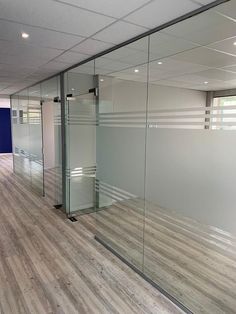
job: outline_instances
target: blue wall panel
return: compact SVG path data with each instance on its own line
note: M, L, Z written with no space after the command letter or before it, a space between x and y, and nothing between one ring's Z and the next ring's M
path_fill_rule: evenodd
M12 152L12 148L11 129L11 124L10 109L8 108L0 108L0 153L10 153Z

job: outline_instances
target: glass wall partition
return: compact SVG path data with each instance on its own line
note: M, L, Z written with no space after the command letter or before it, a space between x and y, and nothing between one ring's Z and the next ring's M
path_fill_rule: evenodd
M83 213L93 212L95 203L95 194L94 189L96 165L96 82L94 74L94 61L69 71L65 76L66 110L66 140L67 154L66 177L66 183L67 199L66 203L67 215L72 216Z
M14 168L15 173L24 179L25 183L32 187L34 191L41 195L47 194L53 190L53 194L50 200L52 204L61 204L61 126L60 90L59 85L59 76L55 78L33 86L22 91L16 94L11 97L12 115L13 152ZM50 168L56 168L57 170L53 178L46 182L46 190L45 189L45 174L44 163L47 169L50 163ZM57 102L54 102L54 97L57 97ZM45 151L46 156L43 155Z
M194 313L235 313L236 263L235 189L236 177L235 159L236 155L235 143L236 135L234 127L235 121L235 107L234 103L214 102L211 91L236 87L236 73L229 72L228 66L236 61L236 56L230 56L226 54L227 46L225 37L236 34L230 21L210 11L165 29L164 45L158 33L150 36L150 52L146 155L146 202L144 244L144 257L143 270L145 274L179 302ZM201 31L203 25L208 25L208 35ZM161 57L155 60L152 55L160 52ZM224 29L227 33L218 33L217 27Z
M99 89L97 107L96 153L97 170L96 175L96 238L114 251L129 263L141 270L144 274L186 309L195 313L235 313L236 263L235 190L236 175L235 158L235 106L232 96L232 89L236 88L236 78L235 69L236 55L232 54L235 38L235 22L219 14L215 10L211 10L170 27L103 56L95 60L95 72ZM213 100L214 91L231 89L231 98Z
M29 137L29 157L30 163L31 181L31 185L39 194L44 195L44 184L43 177L44 173L43 164L43 149L42 126L42 119L41 96L41 89L39 84L28 89L28 115Z
M236 83L235 21L224 16L233 2L228 3L162 30L145 38L136 41L65 73L66 169L66 208L68 216L92 212L92 217L96 216L96 238L141 272L186 310L196 313L235 313L236 303L236 237L235 214L236 150L235 109ZM13 132L22 136L14 136L14 163L16 172L22 172L36 185L34 168L32 177L31 154L40 161L40 151L35 152L31 138L33 133L38 144L40 137L39 129L29 123L29 119L39 117L39 111L32 111L37 105L31 89L12 97ZM47 87L41 85L40 96L43 101L43 110L50 109L45 104L53 100ZM228 99L220 97L220 91L231 89ZM57 121L60 109L54 106L52 117ZM54 126L55 136L60 137L59 123ZM60 169L59 160L53 167ZM26 169L21 167L21 163L26 165ZM25 129L20 125L26 122ZM56 147L60 146L54 138Z
M41 83L41 92L43 127L43 142L44 164L44 186L45 196L50 199L50 202L55 205L60 205L63 203L62 200L62 141L61 118L60 86L60 78L61 77L57 76Z
M109 246L125 259L141 270L143 262L143 254L145 198L145 155L147 88L148 38L144 38L95 60L95 73L98 77L99 95L97 110L97 120L98 118L96 149L97 170L96 177L97 212L96 217L97 237L104 243Z
M12 97L11 101L12 107L12 123L13 145L14 171L25 180L26 183L31 184L31 179L30 160L29 155L30 157L29 148L30 145L29 140L29 135L28 112L28 89L19 93Z

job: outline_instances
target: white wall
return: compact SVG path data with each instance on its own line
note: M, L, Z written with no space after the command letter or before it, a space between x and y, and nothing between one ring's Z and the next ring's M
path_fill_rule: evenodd
M107 77L101 87L100 98L104 101L113 105L112 109L114 112L119 111L131 111L146 110L146 106L147 88L146 83L118 79L114 79ZM148 109L153 110L161 108L192 107L206 106L206 92L187 89L174 87L155 85L157 84L149 84L149 100Z
M0 95L0 108L10 108L10 97L6 96L2 97Z

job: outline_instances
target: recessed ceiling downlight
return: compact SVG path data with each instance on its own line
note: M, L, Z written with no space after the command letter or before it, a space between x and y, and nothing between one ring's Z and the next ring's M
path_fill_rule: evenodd
M22 38L26 39L29 38L29 34L24 32L23 31L21 35L22 37Z
M210 82L206 81L203 83L207 85L207 84Z
M139 69L135 69L134 72L137 73L139 72Z

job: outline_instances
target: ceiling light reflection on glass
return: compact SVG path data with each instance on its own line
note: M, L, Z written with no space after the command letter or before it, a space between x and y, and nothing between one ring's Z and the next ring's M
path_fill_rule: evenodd
M21 37L25 39L29 38L29 34L25 33L26 32L22 32L21 36L23 36Z

